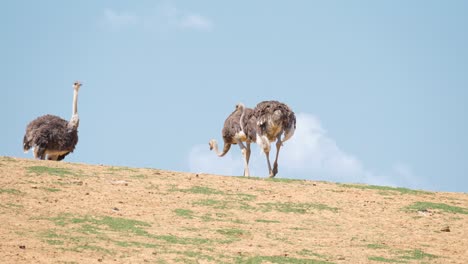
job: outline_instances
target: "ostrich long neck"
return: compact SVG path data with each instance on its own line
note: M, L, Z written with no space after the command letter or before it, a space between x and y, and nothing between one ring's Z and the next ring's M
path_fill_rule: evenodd
M240 123L241 131L244 132L243 120L244 118L245 112L245 108L242 104L240 105L241 111Z
M213 149L217 156L222 157L228 152L231 146L231 144L225 143L223 149L223 151L221 152L219 152L218 145L217 141L213 140L213 146L212 144Z
M72 114L74 116L78 114L77 106L78 96L78 91L76 88L74 91L73 101L73 105Z
M77 109L78 91L76 88L74 91L73 103L72 116L67 126L71 131L73 131L77 129L79 125L79 118Z

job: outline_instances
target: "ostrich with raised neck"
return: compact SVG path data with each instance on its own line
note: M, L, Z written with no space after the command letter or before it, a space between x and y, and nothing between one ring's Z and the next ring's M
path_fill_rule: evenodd
M78 100L78 92L82 84L78 81L73 84L74 89L72 111L72 118L68 121L57 116L48 114L39 117L29 123L26 128L26 132L23 139L23 148L26 153L32 148L34 149L34 157L41 160L45 159L59 161L64 159L69 153L73 152L78 141L78 132L79 120L77 104Z
M243 156L244 164L244 176L250 176L248 165L251 151L250 146L251 141L246 133L244 126L249 119L245 117L252 115L253 111L251 108L247 108L241 103L237 104L235 109L226 119L222 131L222 135L224 144L222 152L219 151L217 142L214 138L209 141L210 150L214 150L214 151L219 157L223 157L230 149L232 144L238 144L241 150ZM243 142L246 142L245 146Z

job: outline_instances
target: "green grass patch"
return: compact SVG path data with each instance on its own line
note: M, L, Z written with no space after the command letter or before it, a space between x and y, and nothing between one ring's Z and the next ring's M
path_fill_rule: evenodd
M194 214L192 210L184 209L175 209L173 212L178 216L186 218L191 219L193 218L193 214Z
M280 223L280 221L274 220L270 220L259 219L255 220L255 222L266 223Z
M64 243L64 241L60 240L46 240L45 242L50 245L63 245Z
M48 238L58 238L61 236L55 232L57 231L49 230L48 231L41 233L41 237Z
M60 191L60 189L54 188L45 187L41 187L40 189L50 192L56 192Z
M115 253L113 251L99 246L91 245L87 244L89 245L83 245L75 247L72 249L73 251L82 252L86 250L90 251L94 251L104 253L110 255Z
M140 179L144 179L149 178L147 176L142 174L137 174L139 175L133 175L129 177L131 178Z
M102 232L99 227L100 226L89 224L83 224L78 230L78 232L85 234L96 234L94 235L102 234Z
M20 204L8 203L5 205L10 208L24 208L24 206Z
M401 194L405 194L420 195L425 194L425 195L429 194L433 195L435 193L419 190L414 190L406 188L398 187L381 186L375 185L368 185L348 184L338 184L339 186L347 188L367 189L374 190L380 190L379 194L386 195L390 195L389 191L394 192L400 193Z
M372 256L368 257L368 260L379 262L390 263L404 263L406 262L396 259L392 259L376 256Z
M338 208L330 207L326 205L322 204L308 203L292 203L286 202L288 203L261 203L257 204L261 207L261 210L265 212L276 211L287 213L295 213L304 214L309 212L313 210L326 210L334 212L338 211Z
M248 232L240 229L232 228L228 228L230 229L221 229L217 230L217 232L223 235L230 237L240 237L248 234Z
M431 260L432 259L437 258L437 256L430 254L424 252L418 249L414 249L416 250L406 251L405 250L405 255L399 257L402 259L409 260L423 260L427 259Z
M280 182L283 183L291 183L304 182L305 180L300 179L296 179L280 178L265 178L266 181Z
M129 167L117 167L114 166L110 167L106 170L113 172L127 171L132 172L137 172L137 170Z
M185 256L183 257L179 257L180 262L187 263L193 263L195 264L200 263L200 260L207 260L211 262L209 263L220 263L219 261L215 261L215 258L211 256L203 254L204 253L193 251L171 251L167 253L169 253L176 254L180 256Z
M5 194L10 194L17 195L24 194L20 191L15 189L6 189L0 188L0 194L7 193Z
M57 176L64 177L68 175L76 175L76 174L69 170L64 168L54 168L43 166L31 166L26 168L29 173L33 173L37 175L44 174L54 175Z
M76 245L81 243L86 243L90 242L90 239L84 237L80 237L72 236L68 234L59 234L57 230L51 229L48 230L44 232L40 233L39 233L38 237L43 241L50 245L64 245L66 240L69 243Z
M132 241L128 242L129 241L115 241L115 244L121 247L129 247L146 248L157 248L160 247L156 244L148 243L144 243Z
M257 196L255 195L247 194L237 193L239 194L234 194L234 197L235 195L237 199L235 200L246 201L252 201L256 200Z
M437 256L423 252L422 250L416 249L414 250L407 250L403 251L401 250L397 252L398 256L396 256L392 258L386 258L378 256L371 256L367 258L370 260L379 262L392 263L406 263L411 260L426 261L438 258Z
M468 209L460 207L448 205L443 203L422 202L416 202L411 205L404 208L405 210L410 211L424 211L430 209L437 210L450 213L467 214L468 214Z
M378 244L369 244L365 247L372 249L381 249L388 248L386 245Z
M321 254L315 253L313 251L306 249L302 249L301 251L297 252L299 255L306 256L312 256L317 257L323 259L327 258L327 256Z
M208 243L212 242L210 240L202 238L195 238L179 237L171 235L159 235L157 236L153 236L153 238L159 239L171 244L193 245L199 245Z
M228 203L225 201L210 199L203 199L201 200L200 200L193 202L193 205L198 205L212 207L218 209L226 209Z
M148 223L136 220L114 217L95 217L91 216L77 217L70 214L61 214L56 217L48 218L48 220L52 221L58 226L66 226L71 224L75 224L80 225L79 231L86 233L96 234L105 230L117 232L132 233L136 235L144 236L148 236L148 233L142 228L152 226Z
M236 263L249 264L274 263L277 264L328 264L332 262L330 262L312 259L305 259L283 256L255 256L253 257L239 257L236 259Z
M170 191L177 191L187 193L201 194L208 195L224 194L224 192L207 187L201 186L195 186L189 189L180 189L174 188Z
M109 229L116 232L121 232L132 233L138 235L146 236L148 233L141 227L147 227L151 226L150 224L145 222L131 219L120 218L116 217L108 217L108 216L101 218L95 218L87 216L83 218L73 218L72 221L74 223L89 223L94 224L98 226L105 226Z
M112 217L95 217L89 216L79 217L75 217L69 214L63 214L49 219L59 226L77 225L81 226L76 231L87 234L99 234L105 238L105 232L108 231L123 233L126 237L128 233L136 235L161 240L171 244L183 244L198 245L210 242L208 239L198 238L190 238L178 237L171 235L154 235L150 234L142 228L151 226L149 223L131 219ZM121 241L121 245L128 245ZM136 244L133 244L134 247Z

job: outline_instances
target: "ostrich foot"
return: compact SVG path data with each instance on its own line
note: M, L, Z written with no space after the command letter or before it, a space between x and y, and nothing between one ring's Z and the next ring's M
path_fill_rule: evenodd
M276 163L274 163L273 170L272 169L273 177L277 175L278 171L278 164Z
M278 168L276 166L273 168L272 175L273 173L273 177L277 175L278 171Z

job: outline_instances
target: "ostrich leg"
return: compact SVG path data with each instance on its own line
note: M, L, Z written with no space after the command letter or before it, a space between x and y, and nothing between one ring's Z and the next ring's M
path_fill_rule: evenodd
M247 141L246 146L247 154L246 152L247 156L246 154L247 165L249 162L250 157L251 153L251 150L250 145L252 145L248 142Z
M241 140L240 141L238 138L237 143L241 149L242 155L243 155L244 165L244 176L250 177L250 174L248 166L248 158L247 158L250 154L250 145L248 149L245 147Z
M272 178L274 177L274 175L272 170L270 161L269 156L269 151L265 151L265 154L267 161L269 172L269 177Z
M273 167L273 175L272 177L276 176L276 175L278 172L278 158L280 149L282 145L281 137L281 133L277 138L276 147L277 151L276 152L276 156Z
M35 158L37 158L43 160L45 159L46 153L45 155L46 148L42 146L35 146L34 150L34 154Z

